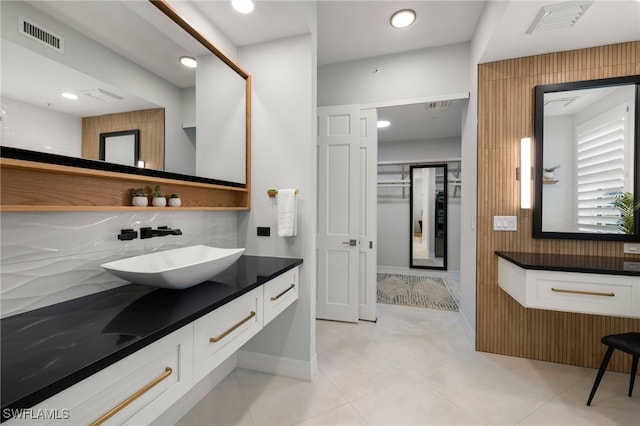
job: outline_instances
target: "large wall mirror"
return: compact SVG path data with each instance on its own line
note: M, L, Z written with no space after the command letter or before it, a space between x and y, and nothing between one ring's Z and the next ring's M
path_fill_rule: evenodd
M411 236L410 251L410 268L435 269L447 270L447 164L433 164L411 166L410 173L410 228Z
M0 2L2 25L2 131L1 136L2 156L30 160L232 186L244 186L248 183L247 159L250 134L250 76L192 28L164 1L54 1L4 1ZM144 169L110 163L99 158L100 134L131 129L140 129L139 159L145 163ZM180 63L179 57L195 58L197 68L188 68Z
M535 90L535 195L533 236L539 238L554 238L623 241L640 241L640 213L634 207L640 200L639 148L640 144L640 76L626 77L537 86Z

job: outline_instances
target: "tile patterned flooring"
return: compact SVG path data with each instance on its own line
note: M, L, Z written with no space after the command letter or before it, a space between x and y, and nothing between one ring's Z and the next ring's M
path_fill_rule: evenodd
M633 398L627 397L629 375L606 372L590 408L585 405L597 370L476 352L461 327L458 313L409 307L378 304L378 323L361 322L357 325L317 320L317 348L319 372L311 383L237 368L180 420L179 425L275 425L337 426L343 425L640 425L640 381L636 380Z

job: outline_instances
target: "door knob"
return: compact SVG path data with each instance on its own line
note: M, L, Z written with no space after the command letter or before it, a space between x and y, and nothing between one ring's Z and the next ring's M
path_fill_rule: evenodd
M348 241L341 243L347 245L352 246L352 247L357 245L357 240L355 239L351 239Z

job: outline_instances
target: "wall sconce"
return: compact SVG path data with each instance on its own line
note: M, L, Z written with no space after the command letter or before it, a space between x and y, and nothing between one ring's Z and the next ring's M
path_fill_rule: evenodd
M531 181L532 177L531 168L531 142L530 138L521 138L520 155L520 165L519 169L520 173L520 205L522 209L531 209Z

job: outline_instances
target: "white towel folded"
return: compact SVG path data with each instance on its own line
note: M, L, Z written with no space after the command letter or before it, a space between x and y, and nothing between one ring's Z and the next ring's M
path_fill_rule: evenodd
M278 189L277 198L278 228L278 235L284 237L291 236L295 236L297 232L297 214L296 189L291 189L288 188L284 189Z

